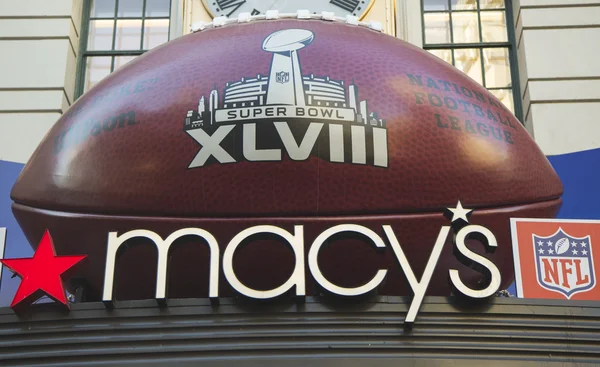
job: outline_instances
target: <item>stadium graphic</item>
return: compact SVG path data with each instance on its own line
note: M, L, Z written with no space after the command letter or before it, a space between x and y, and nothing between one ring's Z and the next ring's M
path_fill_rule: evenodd
M272 33L263 41L262 49L273 54L269 75L257 75L226 83L222 97L216 84L210 94L199 98L197 110L188 110L183 129L202 146L214 135L223 140L235 128L231 125L253 125L243 128L243 134L252 133L255 138L257 134L255 122L259 120L285 121L286 127L275 126L282 139L282 146L293 160L282 134L282 129L287 129L297 135L303 135L307 138L314 138L313 144L300 144L297 148L305 151L295 155L301 160L307 159L314 147L325 139L329 141L326 159L333 162L363 164L387 167L387 134L385 122L376 112L370 110L366 100L359 100L358 88L353 82L346 86L343 80L334 80L328 76L302 75L298 51L311 44L314 39L314 32L302 29L287 29ZM203 166L212 155L220 163L238 162L238 158L231 156L238 150L232 149L231 153L222 151L220 157L209 152L200 153L188 168ZM245 155L241 159L250 160L280 160L275 156L253 159ZM344 150L344 136L350 136L350 142Z

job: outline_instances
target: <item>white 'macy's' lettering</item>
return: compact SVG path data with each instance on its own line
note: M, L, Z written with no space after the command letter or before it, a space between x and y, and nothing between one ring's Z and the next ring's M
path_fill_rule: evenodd
M302 260L304 255L303 226L299 225L294 226L294 235L276 226L263 225L249 228L238 233L229 243L224 253L223 260L223 270L226 278L229 283L237 292L248 297L258 299L269 299L277 297L284 294L295 286L296 296L301 297L305 297L305 268ZM295 259L295 265L293 273L287 281L282 285L274 289L266 291L260 291L252 289L244 285L237 277L233 268L233 258L236 250L241 243L249 237L260 233L268 233L277 235L281 237L289 244L293 251Z
M405 323L409 324L413 323L419 310L435 269L445 242L451 227L447 226L443 226L440 231L423 274L420 281L417 280L407 258L398 241L393 231L389 225L384 225L383 227L386 235L393 250L405 275L413 292L413 298L406 317L405 318Z
M219 275L220 253L217 241L210 232L197 228L186 228L174 232L164 240L159 235L154 232L146 230L133 230L118 236L116 232L110 232L108 237L107 252L103 296L103 302L108 303L112 303L114 276L117 250L128 240L134 238L146 238L152 241L155 245L158 251L158 259L156 291L155 299L162 300L166 299L166 289L167 267L168 255L171 245L178 239L185 236L197 236L205 240L209 247L210 251L209 282L209 298L218 298L218 288Z
M483 273L487 281L487 285L484 289L478 290L474 290L466 286L460 278L459 271L455 269L450 269L449 274L452 287L456 293L470 298L479 299L485 299L493 296L499 290L501 281L501 275L499 270L493 262L486 258L470 250L465 243L466 239L479 237L483 237L486 241L482 241L485 247L486 252L490 253L494 252L497 246L496 238L490 230L482 226L476 225L467 225L456 234L454 241L454 245L457 250L457 259L462 263Z
M377 248L385 248L385 244L380 237L372 230L359 225L349 224L341 224L328 229L321 233L314 241L310 249L308 257L308 262L310 271L314 278L323 288L332 293L344 296L357 296L365 294L377 288L385 278L387 274L387 270L380 269L369 282L361 286L353 288L347 288L338 286L330 282L324 277L318 264L318 254L323 244L333 235L345 232L353 232L358 233L370 239Z
M164 303L166 299L167 258L170 247L176 240L184 236L196 236L202 238L210 247L209 298L216 299L219 295L219 269L221 265L227 282L239 293L250 298L261 299L271 299L282 295L294 289L296 297L305 297L304 229L302 225L295 225L293 234L277 226L261 225L248 228L238 233L229 243L224 252L222 266L220 263L219 245L213 235L205 230L197 228L186 228L174 232L164 240L156 233L146 230L133 230L118 236L116 232L109 232L103 296L103 302L112 306L114 276L117 251L127 240L138 237L150 239L155 245L158 251L158 260L156 298ZM284 284L271 290L261 291L249 288L237 278L233 265L233 258L238 246L250 237L261 233L266 233L279 236L292 249L295 259L295 266L292 274ZM454 241L456 257L463 263L485 274L487 282L484 289L480 290L471 289L462 282L456 269L450 269L450 281L457 294L477 299L490 297L498 291L501 279L499 270L492 262L468 249L465 244L466 239L473 237L486 238L486 250L490 252L497 247L496 239L487 228L468 224L457 232ZM323 274L319 266L318 258L321 247L331 237L337 234L349 232L367 237L376 248L383 249L386 245L381 236L369 228L354 224L340 224L325 230L314 239L308 254L308 264L311 275L321 287L331 293L343 296L359 296L369 293L381 285L387 274L387 269L379 269L373 278L365 284L352 288L341 287L329 281ZM391 226L383 224L382 228L414 295L404 322L409 326L414 322L449 234L451 227L442 226L420 281L416 277L404 252Z

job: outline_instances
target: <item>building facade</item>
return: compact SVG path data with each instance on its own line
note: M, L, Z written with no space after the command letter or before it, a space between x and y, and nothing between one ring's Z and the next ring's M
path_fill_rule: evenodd
M496 297L487 305L464 305L454 298L426 297L418 329L408 330L401 320L412 304L402 296L377 296L361 304L331 304L316 295L300 303L245 304L225 297L217 310L209 299L175 299L158 307L155 300L124 301L116 310L98 303L77 303L67 316L51 304L32 305L32 315L16 315L8 307L20 282L6 267L0 275L0 334L0 364L73 365L208 365L215 366L244 365L393 366L401 360L416 366L472 366L597 365L600 361L597 343L600 327L598 302L508 299ZM597 163L600 159L600 126L595 120L600 111L600 32L600 0L372 0L361 19L391 35L424 49L462 71L489 90L517 116L551 162L565 186L564 203L558 218L600 219ZM0 254L5 258L31 257L33 251L12 215L9 193L21 170L52 125L83 94L111 73L150 49L191 32L198 23L214 20L204 0L0 0L0 213ZM349 118L330 122L330 134L341 133L343 123L374 136L373 145L385 136L386 121L371 109L354 80L339 80L334 76L301 73L302 56L291 49L285 60L265 42L263 50L273 52L271 73L253 74L216 86L196 97L182 124L189 135L226 123L226 112L236 113L236 119L250 118L249 110L264 111L278 105L292 105L306 117L313 111L333 111ZM345 162L343 153L329 152L330 162ZM356 1L327 1L346 10ZM215 1L228 9L246 1ZM387 167L388 161L380 157L373 165ZM313 40L304 34L303 47ZM136 117L127 116L130 125Z
M386 0L375 0L363 20L381 22L385 32L426 49L456 66L487 87L516 113L547 155L558 155L599 148L599 133L595 118L600 112L600 100L596 86L600 78L600 67L594 61L600 51L596 41L600 35L600 3L594 0L550 0L478 1ZM24 163L47 130L78 96L106 75L148 49L189 32L193 22L211 21L211 16L201 0L143 1L122 2L114 13L115 1L63 0L14 2L3 0L0 4L0 42L3 53L0 82L0 132L0 160ZM310 90L324 81L305 81L309 100L321 98ZM145 15L134 9L142 5L147 8ZM472 66L482 64L483 72ZM504 27L506 36L498 36Z
M516 114L557 169L566 188L561 216L575 218L600 218L594 208L600 204L600 197L593 187L596 171L583 168L600 158L600 130L595 117L600 114L600 65L594 61L600 54L600 2L596 0L463 0L459 1L419 0L374 0L362 20L369 22L379 22L384 32L423 48L457 67L485 86ZM18 229L9 232L13 241L26 243L10 212L9 191L21 168L48 130L79 96L111 72L151 48L190 32L193 24L212 21L211 15L201 0L38 0L18 1L0 0L0 49L3 55L0 64L0 219ZM216 87L208 96L199 96L197 111L188 111L185 128L196 128L217 109L222 97L225 109L265 104L269 76L257 75ZM301 88L306 105L355 109L376 125L383 122L369 112L365 101L359 101L356 86L331 79L327 76L303 75ZM17 279L9 280L5 269L4 282L12 284L0 290L4 303L15 290ZM277 75L273 78L289 78L289 75ZM22 255L9 252L7 257ZM31 251L24 244L21 251Z

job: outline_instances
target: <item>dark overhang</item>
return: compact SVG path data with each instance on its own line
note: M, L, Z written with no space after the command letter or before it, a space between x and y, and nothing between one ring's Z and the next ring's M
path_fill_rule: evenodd
M258 303L224 298L217 307L205 299L169 300L167 307L160 308L154 300L117 302L113 310L107 310L102 303L74 304L70 313L62 312L52 304L33 305L27 315L18 315L8 308L0 309L0 365L71 366L282 366L289 367L312 366L376 367L399 366L531 366L600 365L600 304L596 302L537 300L495 298L491 303L477 306L462 306L453 299L437 297L426 298L412 330L405 329L403 322L410 300L398 297L378 297L362 303L334 303L308 297L305 303L291 303L289 299L276 303Z

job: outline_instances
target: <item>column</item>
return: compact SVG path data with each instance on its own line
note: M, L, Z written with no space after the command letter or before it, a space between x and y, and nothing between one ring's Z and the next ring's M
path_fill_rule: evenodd
M0 23L0 49L2 53L0 60L0 159L24 164L52 125L73 102L82 7L82 0L29 0L27 1L0 1L0 13L4 19Z
M600 115L600 25L600 0L515 0L513 4L520 77L525 125L547 156L597 148L600 148L600 125L597 120Z

